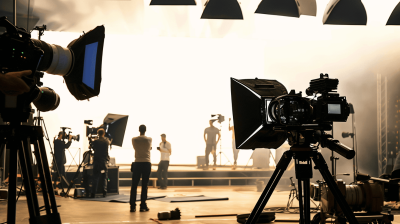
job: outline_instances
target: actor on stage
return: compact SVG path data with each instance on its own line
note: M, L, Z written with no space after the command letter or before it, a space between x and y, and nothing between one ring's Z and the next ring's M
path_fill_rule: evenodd
M105 197L107 193L107 178L108 174L107 163L109 159L108 148L111 143L105 136L105 129L101 128L97 130L98 139L92 142L91 146L94 152L93 163L93 179L91 191L91 197L93 197L94 198L97 191L99 181L103 181L103 197Z
M234 158L234 164L232 169L235 170L237 165L237 161L239 150L240 149L236 149L235 139L234 126L230 124L231 118L229 118L229 131L232 131L232 146Z
M171 154L171 144L166 139L166 135L162 133L161 138L162 141L157 149L160 151L161 157L157 172L158 180L160 186L159 189L167 189L168 179L169 158Z
M204 131L204 139L206 143L205 155L205 159L206 165L205 169L208 169L209 163L209 154L212 153L213 157L214 166L213 169L214 171L216 168L216 156L217 144L219 141L221 137L221 135L219 129L213 126L213 122L216 120L211 120L209 121L210 127L207 127ZM216 137L218 134L218 140Z
M132 138L132 142L135 153L135 161L132 165L131 169L132 173L132 180L130 200L130 207L131 205L130 211L135 213L136 209L136 204L137 186L139 182L140 178L142 178L141 202L140 207L140 212L144 212L149 211L149 209L146 204L148 188L148 184L151 171L150 154L151 146L152 142L152 138L145 136L146 129L146 125L140 125L139 128L140 136Z
M60 175L65 177L65 168L64 164L66 163L66 157L65 150L69 148L72 142L71 139L72 139L72 135L70 135L67 143L62 139L63 135L63 132L59 132L58 138L54 140L53 145L54 143L54 156L56 164L58 168L59 172ZM55 188L60 188L62 187L61 183L62 179L56 172L55 176ZM53 170L56 171L55 167L53 167ZM57 181L58 183L57 185L56 183ZM53 166L55 165L54 163Z

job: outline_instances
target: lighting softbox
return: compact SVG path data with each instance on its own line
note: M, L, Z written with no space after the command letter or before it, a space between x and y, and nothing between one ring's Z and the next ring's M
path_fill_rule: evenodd
M150 5L196 5L196 1L194 0L152 0L150 3Z
M104 119L103 123L105 128L106 133L110 135L110 136L113 140L112 145L122 146L123 141L126 128L128 119L128 115L111 114L109 113Z
M367 21L367 16L365 8L361 0L331 0L326 7L325 12L323 18L323 24L344 25L366 25Z
M388 20L386 25L400 25L400 4L399 2L391 14Z
M72 67L68 73L64 76L69 92L78 100L85 100L95 96L99 95L100 91L101 77L102 57L105 34L105 30L104 26L97 26L96 28L86 33L70 43L68 46L72 53L73 61Z
M275 80L255 79L250 79L238 80L231 77L231 92L233 116L235 131L236 148L241 149L270 148L275 149L281 146L286 140L286 132L277 132L273 130L273 125L267 111L269 103L273 99L279 96L287 94L286 88L279 82Z
M205 7L201 17L201 19L243 19L243 16L241 8L237 0L209 0L205 3Z

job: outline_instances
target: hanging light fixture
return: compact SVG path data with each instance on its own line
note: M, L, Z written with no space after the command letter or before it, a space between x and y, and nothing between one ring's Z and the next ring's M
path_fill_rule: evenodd
M400 3L397 4L397 5L390 16L388 20L386 25L400 25Z
M255 12L255 13L264 14L275 15L293 17L300 17L301 12L300 9L300 3L296 0L262 0L259 5Z
M151 0L150 5L196 5L196 1L194 0Z
M205 8L202 14L201 19L243 19L243 15L242 12L239 2L236 0L208 0L205 4Z
M326 7L325 12L323 18L323 24L344 25L366 25L367 21L367 16L365 8L361 0L331 0Z
M293 17L300 17L300 15L316 16L316 0L262 0L259 5L255 13L274 15Z

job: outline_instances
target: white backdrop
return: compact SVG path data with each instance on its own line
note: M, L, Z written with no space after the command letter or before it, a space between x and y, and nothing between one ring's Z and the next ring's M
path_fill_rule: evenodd
M61 126L71 127L74 134L83 134L83 120L92 119L95 126L100 125L107 113L127 114L129 118L123 148L114 147L110 155L117 157L117 163L131 163L134 158L130 139L138 134L138 125L145 124L148 128L147 135L154 138L153 148L160 142L160 134L165 132L172 146L171 164L195 164L197 155L202 155L204 151L203 129L207 127L211 114L219 113L231 118L229 78L261 78L276 79L281 82L290 90L304 91L308 86L310 79L318 78L320 72L329 73L331 77L340 79L338 91L354 104L357 112L359 145L367 171L376 167L376 109L376 74L380 73L390 76L398 76L398 70L400 27L385 27L384 24L395 5L395 1L382 7L375 1L363 1L368 10L368 26L321 26L322 16L320 12L318 18L304 17L300 19L275 16L257 15L250 25L236 30L247 35L235 35L235 29L226 29L230 24L249 23L242 21L209 21L210 25L220 23L221 27L216 27L208 37L187 33L187 28L192 28L191 19L188 26L170 28L164 20L158 19L158 26L146 25L147 32L136 34L115 34L115 27L109 27L105 23L106 37L103 58L103 81L100 95L88 101L77 102L69 93L61 77L46 75L43 81L45 85L55 89L61 95L61 104L57 110L43 114L51 136L55 136ZM72 40L78 37L79 33L57 32L45 32L44 41L65 46ZM231 140L227 121L222 124L222 148L232 161ZM344 143L351 146L351 140L339 138L341 131L351 131L351 123L335 124L335 136ZM242 151L239 155L239 164L245 165L252 152ZM152 163L158 163L160 154L155 150L152 154ZM74 142L72 148L83 147L81 142ZM318 4L318 11L323 11L325 4ZM170 19L177 15L166 15ZM186 35L179 35L181 30Z

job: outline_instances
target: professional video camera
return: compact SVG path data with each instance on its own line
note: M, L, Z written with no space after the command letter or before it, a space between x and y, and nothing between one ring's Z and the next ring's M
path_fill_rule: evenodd
M71 134L72 132L73 131L68 131L70 132L66 133L66 129L70 129L68 130L72 129L68 127L61 127L62 136L62 140L68 140L70 137L71 136L71 137L71 139L79 142L80 138L80 137L79 133L78 135L72 135Z
M223 115L219 114L212 114L211 117L215 119L211 119L214 121L218 121L219 124L220 122L220 124L225 121L225 117ZM218 118L215 118L216 117Z
M98 137L97 134L97 130L101 128L105 130L107 138L112 139L111 145L114 145L122 147L125 131L128 119L128 115L124 115L112 114L109 113L104 119L103 123L101 126L97 127L90 127L88 126L93 124L93 120L86 120L85 119L84 124L88 125L86 127L86 135L88 138L90 142L94 140Z
M354 151L348 147L341 144L330 135L326 134L324 130L332 130L332 121L345 122L349 115L349 106L345 97L340 97L338 93L332 92L338 87L338 80L329 78L328 74L320 74L320 78L311 80L310 86L306 91L308 96L314 95L313 99L302 97L301 92L297 93L293 89L289 94L284 86L276 80L267 80L257 79L237 80L232 78L231 82L232 90L232 101L233 117L235 125L235 134L236 144L238 149L271 148L275 149L279 147L288 139L290 145L302 143L315 143L320 142L323 147L327 147L337 152L341 155L349 159L354 157Z
M345 122L350 114L349 106L345 97L341 97L335 91L339 83L337 79L329 79L328 74L320 74L320 78L311 80L310 85L306 92L308 96L313 96L313 98L302 97L301 92L297 93L293 90L288 93L285 87L276 80L252 79L239 80L231 78L231 89L233 116L235 128L235 138L237 149L269 148L278 149L287 139L291 148L285 152L278 163L274 172L255 207L245 224L255 224L280 179L290 163L292 158L295 160L296 180L298 178L300 211L300 223L310 223L310 180L313 176L311 159L315 164L314 168L319 170L341 209L340 217L353 224L358 222L328 169L326 162L321 153L317 151L319 146L325 147L349 159L353 158L355 154L352 149L342 144L331 135L324 132L332 130L333 122Z
M65 48L57 45L49 44L41 40L31 39L30 33L24 29L15 26L8 21L6 17L0 17L0 26L5 28L6 32L0 35L0 72L3 73L26 70L32 70L32 75L22 78L30 88L30 91L17 97L7 96L0 92L0 112L4 121L26 122L31 112L31 102L33 102L39 111L48 111L56 109L60 102L59 96L50 88L46 87L42 87L40 80L45 72L52 74L63 76L70 93L78 100L88 99L99 94L100 90L102 55L104 39L104 26L99 26L74 40Z

